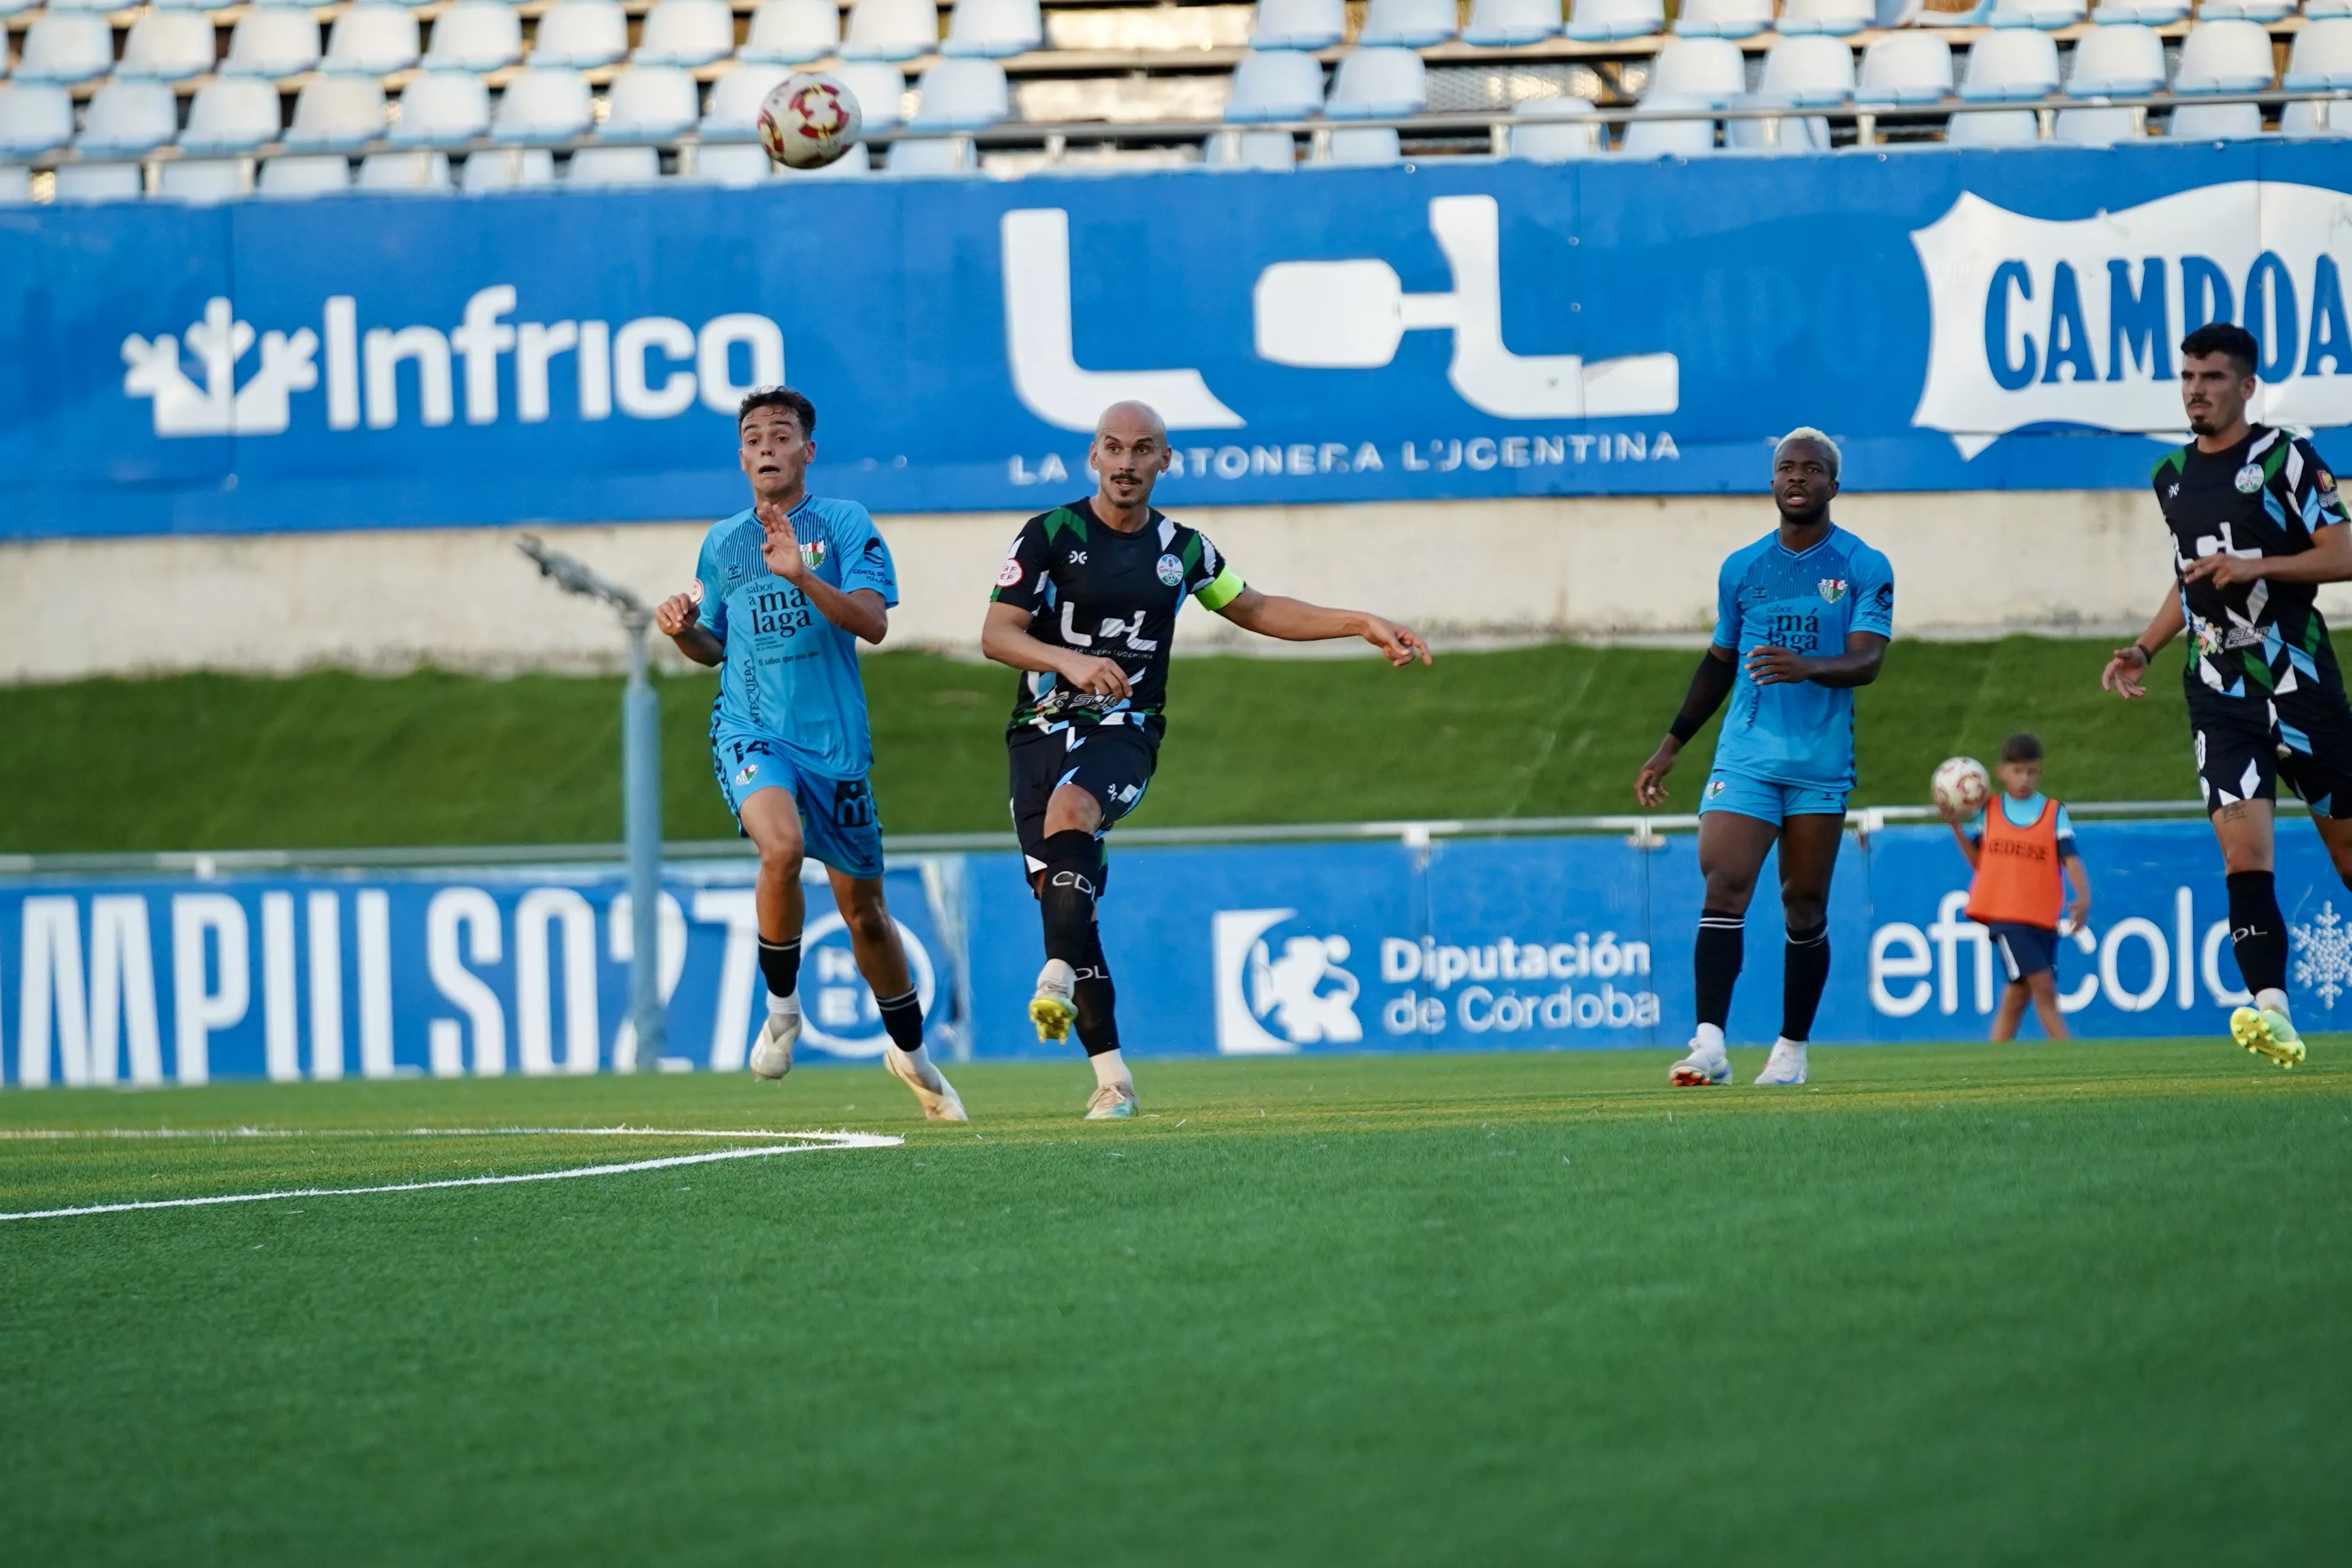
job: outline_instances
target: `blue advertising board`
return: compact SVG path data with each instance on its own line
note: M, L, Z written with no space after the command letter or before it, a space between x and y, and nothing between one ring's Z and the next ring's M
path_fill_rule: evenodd
M10 1085L592 1072L635 1059L625 1008L630 925L618 872L457 868L430 874L66 881L30 877L0 885L0 1079ZM1127 1049L1140 1056L1680 1047L1691 1031L1690 943L1703 890L1690 835L1645 845L1601 837L1118 849L1102 910ZM2089 922L2061 947L2058 983L2074 1031L2094 1038L2215 1034L2243 994L2229 943L2218 859L2204 823L2086 821L2079 837L2097 899ZM1813 1036L1819 1042L1942 1041L1982 1037L2003 979L1991 944L1963 914L1969 873L1942 827L1892 827L1845 847L1830 900L1833 968ZM934 1043L949 1058L1075 1059L1075 1046L1040 1046L1024 1013L1042 955L1036 914L1015 855L930 858L887 873ZM661 910L668 1069L740 1071L761 1012L749 865L671 873ZM2290 992L2305 1029L2352 1026L2352 901L2305 821L2282 826L2277 879L2292 937ZM873 1060L886 1037L840 927L814 885L803 978L804 1060ZM1780 918L1769 891L1751 910L1731 1037L1769 1042L1780 1026Z
M2239 319L2263 340L2262 418L2319 428L2324 452L2352 458L2352 341L2343 280L2352 252L2352 163L2326 142L1954 151L1864 149L1822 155L1533 163L1461 158L1390 168L982 180L877 179L421 201L354 195L194 207L156 201L1 210L0 537L711 518L740 504L730 415L747 388L788 379L821 407L814 488L887 511L1039 509L1086 487L1087 431L1108 402L1139 396L1167 415L1179 450L1168 505L1763 490L1770 437L1810 422L1846 442L1848 485L1872 490L2136 487L2180 421L2173 345L2196 323Z

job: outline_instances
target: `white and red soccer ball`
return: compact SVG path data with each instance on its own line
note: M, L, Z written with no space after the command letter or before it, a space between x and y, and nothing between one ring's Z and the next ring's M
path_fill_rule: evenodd
M768 93L755 122L761 142L772 159L795 170L818 168L835 163L859 139L863 119L856 99L847 86L829 74L813 72L794 74Z
M1991 793L1991 779L1985 765L1972 758L1962 756L1948 759L1936 769L1931 780L1931 794L1937 805L1957 814L1971 814L1982 808Z

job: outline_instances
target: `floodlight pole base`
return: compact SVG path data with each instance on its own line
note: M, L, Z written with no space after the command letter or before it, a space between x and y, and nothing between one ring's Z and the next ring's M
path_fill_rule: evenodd
M630 994L635 1040L635 1071L657 1072L666 1041L666 1012L660 986L660 921L662 832L658 695L649 680L646 637L651 626L650 613L638 608L623 611L623 621L631 637L629 673L623 700L624 779L624 823L632 931Z

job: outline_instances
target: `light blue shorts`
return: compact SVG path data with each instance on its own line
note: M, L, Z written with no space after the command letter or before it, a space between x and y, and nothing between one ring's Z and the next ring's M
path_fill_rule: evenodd
M857 879L880 878L884 871L882 829L866 778L835 779L812 772L793 761L780 745L751 731L715 725L712 735L714 767L722 793L740 829L742 803L762 788L782 788L792 793L799 810L806 855Z
M1779 825L1788 816L1810 815L1843 815L1848 791L1774 783L1725 771L1712 773L1703 791L1699 815L1720 810Z

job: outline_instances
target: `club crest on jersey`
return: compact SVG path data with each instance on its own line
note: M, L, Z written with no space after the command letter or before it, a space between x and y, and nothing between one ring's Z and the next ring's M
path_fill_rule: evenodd
M2235 487L2239 492L2251 495L2261 489L2263 477L2263 470L2259 464L2250 462L2240 469L2234 477Z
M744 765L734 776L734 783L739 786L749 784L758 772L758 764L751 763Z
M1821 596L1826 601L1833 604L1843 598L1848 589L1847 580L1832 578L1820 580L1818 587Z
M1174 554L1164 554L1159 558L1156 569L1159 579L1166 585L1172 587L1177 585L1182 579L1182 565Z
M806 569L814 571L821 567L828 553L826 542L821 539L803 542L800 548Z
M1706 787L1706 795L1709 799L1718 797L1725 792L1727 785L1725 780L1719 777L1710 779Z
M1008 557L1001 567L995 584L1000 588L1010 588L1017 585L1024 580L1024 571L1017 557Z

